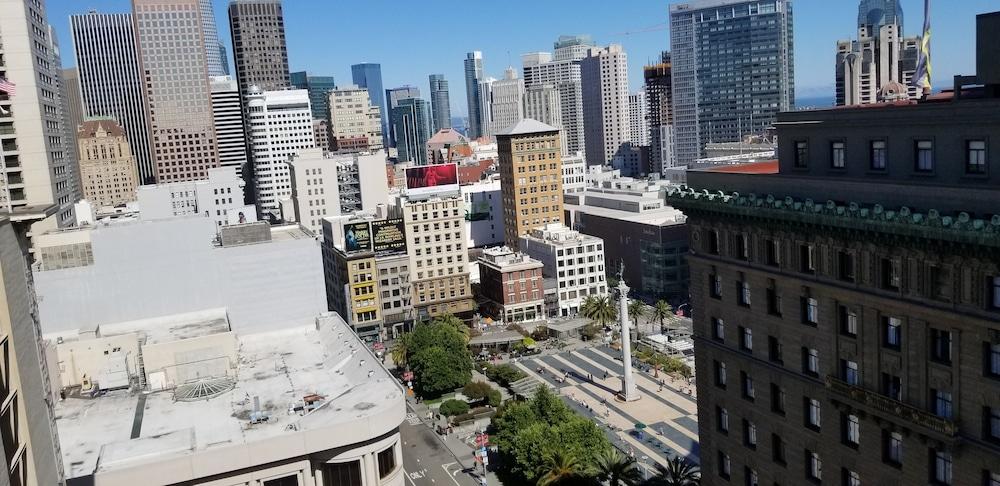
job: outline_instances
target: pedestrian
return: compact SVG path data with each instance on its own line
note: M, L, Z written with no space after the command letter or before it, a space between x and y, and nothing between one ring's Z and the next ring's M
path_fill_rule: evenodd
M608 374L606 370L604 373L604 379L606 380L608 378Z

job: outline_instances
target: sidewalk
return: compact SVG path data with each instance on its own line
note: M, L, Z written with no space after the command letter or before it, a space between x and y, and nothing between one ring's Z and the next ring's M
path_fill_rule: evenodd
M473 458L474 447L463 441L464 435L475 432L467 426L456 430L450 434L442 436L435 431L435 419L428 419L428 413L432 410L423 403L417 403L413 397L407 397L407 406L420 420L423 425L431 429L434 434L451 453L464 470L468 470L473 475L478 478L482 476L482 466ZM488 485L499 485L500 482L494 472L488 471L486 477ZM483 381L487 381L485 376L480 375ZM463 433L458 430L470 429ZM474 380L480 379L474 376Z

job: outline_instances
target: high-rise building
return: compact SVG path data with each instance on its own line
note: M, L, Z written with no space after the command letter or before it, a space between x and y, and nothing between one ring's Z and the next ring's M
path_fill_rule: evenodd
M389 111L389 134L388 139L392 147L397 147L397 136L394 130L394 126L392 120L392 110L397 107L400 101L406 99L417 98L421 97L418 87L408 85L399 87L385 90L385 101Z
M212 0L200 0L201 4L201 24L209 76L223 76L227 75L227 67L223 64L229 61L223 58L223 51L219 49L220 44Z
M58 45L47 22L43 1L5 0L0 4L0 43L4 52L0 58L0 75L15 86L12 93L0 90L0 160L3 164L0 186L0 209L9 212L37 211L44 208L47 218L34 224L31 233L38 234L45 230L76 223L73 206L77 199L76 154L71 153L69 139L73 134L66 124Z
M702 0L694 3L678 3L670 6L670 41L672 55L673 115L675 130L675 148L678 164L689 165L702 156L704 145L709 142L736 142L744 135L762 133L773 124L776 113L790 110L794 105L794 75L792 1L785 0L763 3L756 0Z
M102 14L92 12L82 15L71 15L70 22L84 117L113 117L126 133L143 184L155 183L156 173L152 158L149 122L146 116L146 96L141 69L137 38L132 13Z
M507 246L516 250L519 246L519 238L533 229L552 223L562 223L563 216L562 170L559 129L531 119L524 119L497 134L504 219L505 237Z
M400 162L412 162L418 165L427 164L427 155L426 144L431 136L430 130L431 120L429 102L419 98L407 98L398 101L397 105L392 111L392 130L396 138L397 158Z
M629 94L628 100L629 110L629 138L633 145L640 146L650 146L649 135L648 106L648 101L647 94L644 88L640 88L639 90L633 93Z
M584 234L571 229L560 223L551 223L542 227L532 229L530 233L520 237L519 250L533 259L543 263L543 277L550 279L555 279L557 284L557 304L552 312L560 316L574 316L579 313L584 302L588 296L606 296L608 292L605 265L604 243L601 238ZM572 254L573 258L564 257Z
M212 76L210 80L212 107L218 148L219 167L233 167L238 177L243 177L244 168L248 168L249 157L247 153L246 134L241 106L241 101L236 80L230 76Z
M774 482L864 484L890 477L898 484L989 485L1000 479L1000 380L1000 251L998 207L1000 154L987 136L1000 130L1000 63L995 56L981 56L974 88L961 88L952 96L906 106L903 118L899 106L788 112L777 115L778 162L688 173L687 188L667 192L666 202L686 213L692 241L688 257L694 325L702 485ZM979 16L979 46L995 49L1000 12Z
M352 73L352 80L354 84L368 90L371 104L379 107L382 126L383 142L383 147L388 147L393 146L390 136L390 125L391 109L387 106L383 91L383 85L381 73L381 66L377 63L363 63L351 65Z
M384 208L388 203L388 182L385 171L385 155L382 151L371 154L331 154L320 148L305 149L290 158L289 167L292 184L292 199L297 222L317 235L322 235L322 222L324 218L364 211L374 213L380 205Z
M200 0L133 0L134 14L142 72L145 78L147 120L149 124L152 155L157 183L204 179L207 175L207 170L218 166L217 140L215 134L205 46L202 36L190 36L190 29L202 29ZM179 36L187 38L189 42L175 42Z
M346 153L351 152L376 152L382 150L381 116L378 106L372 104L367 89L352 85L332 90L328 93L329 127L331 136L330 143L335 151Z
M588 56L581 60L581 77L586 150L585 155L588 165L610 165L616 156L620 157L622 148L630 140L629 125L629 88L627 70L627 55L621 45L613 44L605 48L593 48L588 51Z
M480 82L484 79L484 65L482 52L478 51L468 52L464 63L465 81L467 96L468 118L468 131L467 135L472 139L478 138L483 135L483 127L481 119L480 109L481 103L479 89Z
M245 101L251 87L255 86L263 91L277 90L291 86L285 35L283 12L281 0L233 0L228 7L236 75L241 96Z
M337 87L333 76L311 76L305 71L290 73L290 80L292 88L301 89L305 89L309 91L310 101L312 107L314 119L323 120L329 120L328 94Z
M671 60L669 52L663 52L658 64L644 66L644 86L647 98L650 153L650 160L651 166L646 172L653 173L664 173L666 169L676 166L676 159L673 145L672 90Z
M482 136L493 136L515 124L524 118L524 95L525 89L524 80L518 77L516 72L511 66L505 70L504 78L500 80L488 78L480 82L479 95L481 104L480 111L480 122L482 126Z
M560 145L564 154L566 153L565 147L567 143L567 134L562 121L561 99L559 89L553 84L540 84L525 88L524 105L524 118L533 119L560 130Z
M836 102L837 106L862 104L920 98L922 92L921 87L910 84L918 64L920 37L908 38L903 36L903 12L898 0L862 0L859 5L858 39L854 41L841 41L837 43L836 88Z
M229 63L229 58L227 49L224 43L220 39L219 41L218 48L219 52L219 56L222 64L222 69L223 75L228 76L232 75L230 70Z
M561 111L562 129L566 143L563 147L564 155L585 151L585 140L580 69L580 62L592 45L589 35L562 36L554 43L555 53L543 52L522 55L522 66L526 87L549 84L555 85L559 91Z
M63 69L61 79L61 95L64 102L64 114L66 121L67 130L71 131L74 135L68 138L71 149L74 153L79 153L75 135L76 130L84 122L83 106L80 91L79 72L77 67Z
M259 213L264 217L269 215L277 217L281 200L291 196L291 185L288 167L289 157L303 150L315 147L312 118L307 90L260 91L253 89L246 99L249 127L249 146L251 150L255 199Z
M111 118L85 121L78 129L76 137L79 147L79 163L83 197L97 206L118 206L136 200L135 190L139 183L137 170L127 138L121 127Z
M450 105L448 83L442 74L431 74L429 78L430 95L432 112L433 132L452 127L451 120Z

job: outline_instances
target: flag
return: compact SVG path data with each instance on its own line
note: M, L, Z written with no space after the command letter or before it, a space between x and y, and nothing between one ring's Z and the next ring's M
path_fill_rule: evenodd
M0 92L5 92L11 97L13 97L15 93L15 86L13 83L2 77L0 77Z
M911 81L911 85L917 87L922 88L925 93L929 93L932 87L931 82L931 76L932 72L930 54L931 27L930 20L930 0L924 0L924 28L919 47L919 55L915 72Z

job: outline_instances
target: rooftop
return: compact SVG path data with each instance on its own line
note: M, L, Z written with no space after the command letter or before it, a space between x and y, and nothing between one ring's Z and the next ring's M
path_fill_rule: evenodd
M610 218L625 221L657 226L663 226L686 223L686 218L682 212L669 206L654 211L636 212L608 208L597 206L568 204L564 203L564 209L571 212L576 211L592 215Z
M497 133L496 136L510 136L527 134L551 132L558 132L558 129L542 122L529 118L524 118L513 125Z
M337 314L326 314L316 318L316 325L240 337L239 363L234 363L235 389L214 398L197 401L176 401L170 391L142 394L122 390L94 398L68 398L57 403L55 409L67 477L74 478L135 468L147 468L152 463L175 464L179 467L160 467L162 483L180 482L348 445L391 430L369 430L378 426L376 416L389 418L397 427L405 414L402 389ZM289 412L290 407L303 405L303 398L314 393L322 397L315 408L306 412ZM260 410L267 414L267 420L251 424L255 396L259 398ZM228 454L227 460L208 460ZM259 442L271 439L267 446Z
M145 344L156 344L176 341L226 332L230 332L230 324L224 308L202 311L112 324L100 325L96 333L103 337L135 333L142 333L146 339Z
M706 168L702 170L712 172L750 174L775 174L779 173L779 163L777 159L760 162L752 162L744 164L726 165Z

